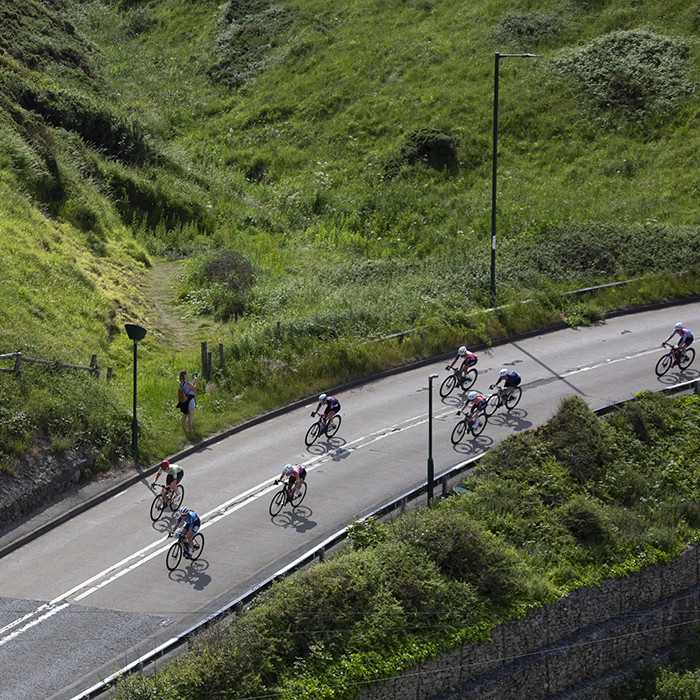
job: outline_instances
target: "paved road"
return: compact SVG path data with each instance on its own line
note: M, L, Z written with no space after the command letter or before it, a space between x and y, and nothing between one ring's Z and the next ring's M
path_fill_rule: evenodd
M204 448L180 462L185 470L186 503L202 516L206 547L201 559L169 573L165 566L167 518L153 524L148 514L153 495L144 480L2 558L0 568L0 700L47 699L66 700L215 611L352 521L426 481L428 421L428 375L437 372L433 394L433 452L436 474L483 451L509 435L541 424L553 414L560 399L577 392L595 409L628 398L640 389L656 389L700 376L700 361L681 376L676 370L661 381L653 374L661 343L679 319L691 328L700 328L700 303L618 317L588 328L566 329L480 351L476 388L486 391L501 367L516 368L523 376L523 401L511 413L497 412L482 435L453 447L450 438L460 397L439 398L437 388L445 374L444 361L374 381L339 394L344 421L336 438L305 448L303 437L310 422L311 403ZM274 520L268 514L274 479L287 462L299 462L307 466L309 490L305 502L293 513L287 508Z

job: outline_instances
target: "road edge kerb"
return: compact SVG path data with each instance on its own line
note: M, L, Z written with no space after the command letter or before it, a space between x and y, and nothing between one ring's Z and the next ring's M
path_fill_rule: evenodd
M65 512L29 533L19 537L0 549L0 559L76 516L113 497L126 488L133 486L156 472L158 465L153 465L96 494L87 500ZM202 440L168 457L169 461L177 461L195 453L251 427L275 418L302 407L311 400L309 396L255 417ZM327 393L338 393L359 386L448 359L455 355L452 351L368 375L329 389ZM540 335L545 335L569 327L565 320L546 326L519 333L499 337L491 341L470 346L472 350L479 352L489 348ZM624 309L614 310L606 314L605 318L617 317L700 302L700 295L677 299L654 302Z

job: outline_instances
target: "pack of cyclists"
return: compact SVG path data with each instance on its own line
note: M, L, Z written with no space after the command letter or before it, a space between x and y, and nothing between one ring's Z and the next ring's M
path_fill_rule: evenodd
M187 537L188 555L192 554L192 539L202 525L200 519L195 511L183 506L178 513L178 518L170 534L180 531ZM470 421L477 427L482 419L489 399L479 391L471 390L456 414L468 413ZM286 482L290 491L298 491L305 482L307 471L301 464L288 464L283 468L279 478L273 483ZM161 474L165 474L166 484L173 492L184 477L184 471L178 464L172 464L167 460L161 460L152 486L155 486ZM516 388L521 385L522 377L517 371L501 368L498 379L490 385L490 389L496 389L503 383L501 393L504 398L513 393ZM675 324L674 330L662 344L668 343L677 335L678 341L674 348L677 359L694 341L693 333L680 322ZM316 408L311 413L312 417L323 411L323 415L326 421L330 421L340 412L340 403L337 398L323 393L319 396ZM464 374L478 363L478 357L465 346L461 346L447 369L454 369L457 362L461 362L460 371Z

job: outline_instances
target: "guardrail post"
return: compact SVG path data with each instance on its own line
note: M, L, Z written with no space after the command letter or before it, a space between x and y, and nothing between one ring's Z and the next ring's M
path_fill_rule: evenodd
M325 560L325 548L321 547L318 551L317 555L320 562L324 562Z

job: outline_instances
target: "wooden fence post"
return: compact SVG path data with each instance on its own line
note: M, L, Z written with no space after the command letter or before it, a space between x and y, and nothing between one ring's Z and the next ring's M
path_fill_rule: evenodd
M14 376L19 377L20 375L20 369L22 360L22 356L21 352L18 351L16 354L15 359L14 371L13 372Z
M224 365L224 358L223 343L219 342L219 364L222 369Z
M204 378L207 378L207 342L202 340L201 345L201 358L202 374Z

